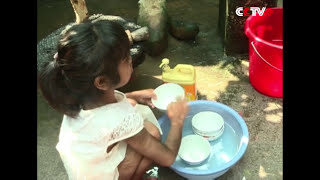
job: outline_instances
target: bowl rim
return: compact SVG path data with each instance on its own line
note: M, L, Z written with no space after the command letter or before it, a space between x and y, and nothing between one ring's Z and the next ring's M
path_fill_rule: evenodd
M224 120L220 114L216 112L212 111L201 111L203 112L199 112L194 115L191 120L192 127L196 129L196 130L205 134L215 134L220 133L221 129L224 127ZM195 123L195 121L199 121L198 117L202 114L205 113L212 113L218 115L219 118L215 120L219 120L215 122L219 123L215 125L217 126L215 127L218 127L214 130L209 131L201 130L199 128ZM221 122L221 126L219 127L217 125L220 125Z
M182 144L182 139L185 138L189 138L194 137L198 138L199 141L200 139L204 141L203 142L207 145L205 146L209 147L209 152L204 159L200 160L201 161L196 161L194 162L188 161L181 156L180 153L182 152L178 151L178 153L179 157L183 160L190 165L194 165L201 164L203 162L210 156L211 152L211 146L207 139L206 139L200 135L196 134L190 134L186 136L184 136L181 140L181 146Z
M210 140L210 142L215 140L217 139L223 134L224 130L224 125L221 130L218 132L214 134L204 134L198 131L192 127L192 129L194 133L195 134L199 135L203 137L203 136L207 136L203 138L206 138L209 142Z
M192 101L188 102L189 107L191 105L203 104L210 105L210 104L223 109L227 111L233 115L238 121L242 130L243 130L243 135L241 139L240 144L239 150L238 150L236 155L228 162L217 168L214 171L210 170L204 170L186 169L182 167L175 166L173 163L170 167L170 168L177 172L186 174L195 175L199 175L203 176L215 174L225 171L231 168L242 158L245 153L248 146L249 140L249 135L248 128L244 120L235 110L228 106L224 104L218 102L207 100L195 100L197 101ZM166 118L162 118L160 117L159 121L158 121L160 125L163 123ZM165 113L163 116L167 116Z
M194 127L192 127L192 131L193 130L202 135L207 136L215 136L217 134L222 133L220 132L224 130L224 125L222 126L221 127L218 131L207 133L209 132L205 132L201 131Z
M160 88L164 86L169 86L173 85L180 88L180 90L183 90L180 92L184 92L182 93L182 97L183 99L185 95L185 91L183 87L176 83L164 83L160 85L154 89L154 92L156 95L156 91ZM162 111L166 111L167 110L167 106L165 109L163 109L156 105L158 103L153 103L158 101L151 98L151 101L154 106L158 109Z

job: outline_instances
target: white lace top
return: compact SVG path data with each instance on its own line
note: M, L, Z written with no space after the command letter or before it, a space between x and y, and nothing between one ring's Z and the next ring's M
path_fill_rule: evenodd
M115 90L115 95L118 102L89 110L81 110L78 117L75 119L64 115L59 136L59 141L56 147L64 164L70 180L118 180L119 174L117 167L124 158L125 156L127 144L122 140L130 137L136 134L143 129L143 119L139 113L137 113L135 107L132 107L123 93ZM107 152L107 147L117 142L119 142L108 154Z

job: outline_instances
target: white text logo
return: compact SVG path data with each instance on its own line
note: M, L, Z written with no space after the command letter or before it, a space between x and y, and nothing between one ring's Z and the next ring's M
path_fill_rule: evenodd
M260 16L262 16L263 15L266 8L267 7L262 7L262 9L261 9L258 7L248 7L244 8L242 7L238 7L236 10L236 14L239 16L244 16L242 15L248 16L253 15L251 16L256 16L258 14ZM249 12L250 10L251 12L251 13Z

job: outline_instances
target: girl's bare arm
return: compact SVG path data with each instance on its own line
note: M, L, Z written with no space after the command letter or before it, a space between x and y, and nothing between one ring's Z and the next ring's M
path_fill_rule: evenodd
M166 141L162 143L158 140L148 133L146 129L144 129L134 136L125 141L135 150L139 153L148 158L152 160L159 165L169 167L175 160L180 146L184 121L185 117L188 112L188 107L186 101L179 101L168 106L168 116L171 122L171 127L168 134Z
M132 137L126 140L127 144L128 144L135 150L139 153L148 158L152 160L159 165L167 167L171 165L175 160L180 146L182 133L182 127L176 126L175 126L170 129L167 140L163 143L162 143L151 135L149 134L145 128L139 132L139 133Z

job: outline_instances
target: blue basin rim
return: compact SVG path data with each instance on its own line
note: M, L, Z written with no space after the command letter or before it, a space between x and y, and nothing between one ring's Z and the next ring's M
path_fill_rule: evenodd
M192 107L194 105L201 105L208 106L213 105L219 108L223 109L231 114L239 121L242 131L243 129L243 134L242 138L245 137L248 139L247 143L242 143L240 148L235 156L229 161L213 171L211 170L213 169L207 170L202 170L186 169L182 167L173 167L171 164L170 168L176 171L187 174L198 175L203 176L210 175L225 171L229 169L233 166L241 159L245 152L248 146L249 140L249 134L248 129L245 122L241 116L234 110L228 106L218 102L206 100L195 100L197 101L192 101L188 102L188 105ZM163 116L159 118L159 123L161 126L163 122L168 118L167 114L164 114Z

